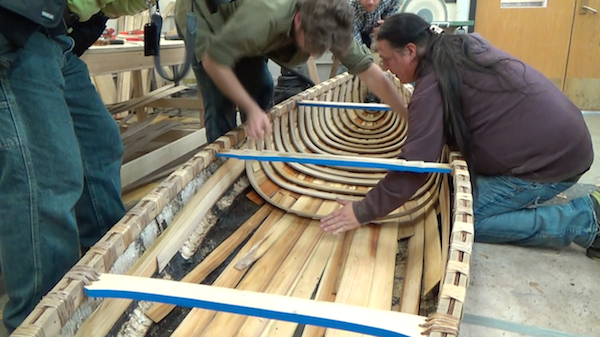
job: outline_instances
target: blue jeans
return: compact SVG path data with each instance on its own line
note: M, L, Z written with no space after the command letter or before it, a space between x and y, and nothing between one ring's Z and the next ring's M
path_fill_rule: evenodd
M220 90L205 71L201 63L194 63L193 68L198 85L202 95L205 110L204 114L207 137L207 142L212 143L218 138L236 127L236 106L231 100L224 96ZM274 87L272 76L268 68L267 63L268 59L264 57L254 57L250 58L244 58L237 63L234 71L238 79L249 94L263 110L267 110L271 108L273 99ZM241 117L242 123L246 121L245 111L241 111Z
M126 213L121 198L120 170L123 147L117 125L108 112L91 82L86 64L72 53L73 40L66 36L50 37L36 31L24 47L15 51L15 61L8 67L0 67L0 261L9 298L3 313L3 321L9 331L15 330L40 300L80 258L80 249L90 247Z
M479 242L511 244L525 246L560 248L568 246L573 243L585 248L589 247L595 239L598 232L597 218L593 206L593 201L589 195L574 199L567 203L555 205L540 205L575 184L575 182L547 183L538 183L527 181L513 177L501 176L478 176L476 182L478 189L478 196L474 203L475 229L475 241Z

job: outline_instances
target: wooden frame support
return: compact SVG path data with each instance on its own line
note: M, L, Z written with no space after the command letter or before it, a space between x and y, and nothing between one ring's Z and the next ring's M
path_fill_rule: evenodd
M156 150L144 155L125 164L121 168L121 185L124 188L141 178L153 172L167 163L175 160L195 149L207 143L206 130L203 128L168 144Z
M330 166L373 168L397 171L420 173L441 173L450 174L452 169L450 164L440 163L434 163L419 161L408 161L400 159L375 158L360 156L350 156L307 153L291 153L279 151L267 150L258 151L254 150L236 150L230 149L216 154L217 157L235 158L245 160L252 160L272 162L280 162L309 164Z
M84 287L86 295L92 297L129 299L159 302L188 307L194 307L231 313L325 327L384 337L420 337L425 330L424 325L427 319L422 316L364 307L271 294L198 284L194 284L162 279L112 274L99 274L99 279Z

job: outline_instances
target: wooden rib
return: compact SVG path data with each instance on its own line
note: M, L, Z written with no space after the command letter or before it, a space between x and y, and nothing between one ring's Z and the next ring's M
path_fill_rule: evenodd
M306 174L317 175L327 175L327 180L334 181L338 178L343 179L349 178L353 179L366 180L364 184L368 184L372 186L376 185L378 181L384 177L385 173L361 173L351 172L332 167L324 167L310 164L304 165L293 163L288 164L295 169ZM307 153L307 152L300 150L296 143L292 144L292 140L286 128L281 130L277 127L280 122L278 118L275 122L275 142L278 150L290 153ZM280 124L285 125L285 120L289 118L287 116L283 116ZM312 170L309 172L305 171L307 170Z
M333 112L331 108L326 108L323 117L325 126L340 138L353 140L351 141L361 144L373 144L384 143L389 141L398 140L404 137L399 136L402 132L406 132L406 128L400 126L401 120L397 114L386 114L384 118L380 120L381 125L388 127L388 130L381 130L379 135L372 135L369 137L355 133L351 129L344 126L340 121L339 112ZM342 88L336 87L333 94L333 100L337 102L340 98L340 91L346 88Z

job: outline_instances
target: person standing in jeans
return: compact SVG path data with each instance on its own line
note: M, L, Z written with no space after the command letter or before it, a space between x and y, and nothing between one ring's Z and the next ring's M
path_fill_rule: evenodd
M415 82L415 88L409 106L408 136L401 155L402 159L431 162L437 161L445 143L462 153L469 167L474 194L474 214L475 242L563 248L573 243L587 249L588 257L600 259L600 245L598 220L600 195L598 191L572 200L567 204L541 205L576 183L591 166L594 155L590 134L580 110L549 80L540 72L511 55L492 46L480 34L446 35L413 13L401 13L388 18L378 31L378 45L384 68L388 68L404 83ZM427 178L425 174L390 172L360 202L347 202L345 206L322 219L322 228L326 231L342 232L356 228L376 218L382 217L403 204L421 187Z
M109 4L102 8L93 0L70 1L71 7L66 6L66 0L28 0L25 7L22 0L0 0L0 262L9 299L3 311L3 321L9 332L17 328L41 299L79 259L82 250L86 250L105 234L126 212L121 197L120 169L123 147L117 125L103 103L91 81L86 64L78 56L100 36L105 27L106 18L98 13L103 8L108 16L127 14L146 8L145 0L104 2ZM69 23L74 23L75 30L68 34Z

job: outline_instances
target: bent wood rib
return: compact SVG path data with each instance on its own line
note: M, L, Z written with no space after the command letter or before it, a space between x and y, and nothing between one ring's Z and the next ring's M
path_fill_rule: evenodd
M105 298L117 298L138 300L167 303L187 307L195 307L238 314L326 327L364 334L386 337L419 337L425 329L420 326L425 324L426 318L422 316L322 301L317 301L299 298L198 284L193 284L161 279L111 274L100 274L99 279L84 287L87 296Z

